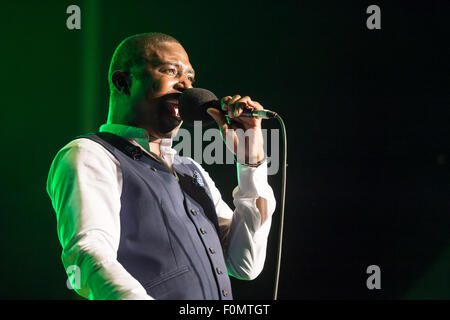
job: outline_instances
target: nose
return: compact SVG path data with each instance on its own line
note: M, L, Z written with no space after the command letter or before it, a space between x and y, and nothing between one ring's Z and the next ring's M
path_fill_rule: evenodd
M174 88L179 91L182 92L187 89L193 88L191 81L190 81L186 75L184 75L184 76L180 78L178 82L175 84Z

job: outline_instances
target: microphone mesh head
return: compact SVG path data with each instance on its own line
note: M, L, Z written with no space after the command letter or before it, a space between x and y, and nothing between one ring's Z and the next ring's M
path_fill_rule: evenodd
M202 121L202 125L207 125L213 122L214 120L206 111L207 107L212 107L212 105L217 103L217 98L215 94L208 90L200 88L193 88L184 90L179 98L179 109L180 115L182 120L188 124L194 125L194 121Z

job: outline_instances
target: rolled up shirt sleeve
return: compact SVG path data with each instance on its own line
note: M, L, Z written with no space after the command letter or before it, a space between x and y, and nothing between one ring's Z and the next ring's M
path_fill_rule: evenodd
M233 203L235 207L234 211L224 202L219 191L207 172L197 163L197 165L205 177L208 186L211 192L218 216L221 241L224 249L225 259L229 274L236 278L247 280L255 279L263 269L266 256L267 241L271 225L272 215L275 209L276 203L272 189L268 183L267 172L267 163L266 161L256 168L238 164L237 166L238 176L238 185L233 191ZM261 197L267 201L266 209L267 218L261 225L261 214L256 204L256 200Z
M79 274L72 283L72 287L82 296L89 299L99 299L152 300L140 283L128 273L125 269L117 260L117 253L120 237L120 200L122 184L121 170L117 159L99 144L88 139L76 139L60 150L56 156L50 169L47 182L47 190L57 217L57 231L59 240L62 246L62 260L65 270L77 270Z

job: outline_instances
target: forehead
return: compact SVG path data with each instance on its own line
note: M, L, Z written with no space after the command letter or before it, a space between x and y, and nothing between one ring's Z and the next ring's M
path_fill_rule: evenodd
M188 55L184 49L179 43L173 42L162 42L155 45L152 45L146 48L146 57L154 66L162 62L175 62L179 63L185 67L191 69L192 67L190 63Z

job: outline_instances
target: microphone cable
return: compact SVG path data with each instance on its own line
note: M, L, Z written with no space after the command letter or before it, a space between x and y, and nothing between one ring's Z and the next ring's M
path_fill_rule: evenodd
M286 130L284 122L282 118L275 112L268 110L264 110L268 113L272 115L272 117L277 119L280 125L282 133L283 147L282 175L281 193L280 214L280 220L278 232L278 244L276 266L274 285L273 300L277 300L278 296L278 292L280 273L281 268L282 246L283 239L284 221L285 202L286 190L287 152L287 141Z

